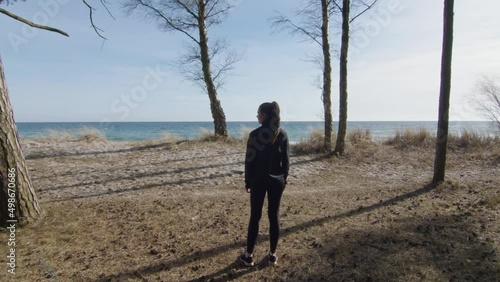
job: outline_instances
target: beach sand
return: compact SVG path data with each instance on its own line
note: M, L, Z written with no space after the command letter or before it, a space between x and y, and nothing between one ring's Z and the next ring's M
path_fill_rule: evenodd
M253 268L242 267L235 259L244 250L249 214L249 197L244 188L244 142L161 141L129 142L22 139L21 143L43 212L42 219L18 230L16 281L304 281L402 281L447 280L496 281L500 275L500 222L499 218L500 198L500 146L449 150L447 182L434 189L428 185L432 177L433 147L409 147L405 148L377 143L349 144L346 157L326 157L320 154L297 155L292 151L288 183L282 199L281 212L282 235L278 247L279 263L278 267L267 267L264 257L268 249L268 230L267 215L264 209L255 256L258 265ZM11 276L4 270L0 275L0 281L10 281ZM6 243L7 233L0 233L0 240Z

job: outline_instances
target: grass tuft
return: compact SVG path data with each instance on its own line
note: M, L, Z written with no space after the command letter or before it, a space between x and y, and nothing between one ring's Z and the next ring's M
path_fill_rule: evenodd
M493 145L498 144L500 140L499 136L495 136L495 137L466 130L464 130L458 135L450 135L448 141L450 146L463 149L467 149L480 148L489 147Z
M84 126L78 131L77 136L77 141L92 142L107 141L106 135L105 135L104 131L94 127L86 126Z
M364 144L368 144L372 142L372 135L370 130L368 129L358 129L348 132L347 137L348 142L349 142L353 145Z
M64 141L69 141L73 139L73 135L67 130L61 129L48 129L47 128L46 133L43 137L36 138L36 140L45 140Z
M203 127L200 127L200 136L195 139L195 141L204 142L210 142L217 141L218 137L214 134L214 131Z
M253 129L248 127L242 126L240 126L240 139L244 142L246 142L247 141L250 134Z
M82 141L89 142L102 141L106 141L107 139L105 135L104 131L94 127L88 126L83 126L75 132L70 131L65 129L47 129L45 134L40 137L34 138L35 141L56 141L60 142L67 141Z
M174 135L169 132L166 131L162 133L161 141L163 142L170 143L175 143L179 141L180 141L178 137Z
M200 135L196 138L191 141L194 142L198 143L209 142L220 142L233 144L234 143L241 143L242 139L233 136L223 137L215 135L214 131L203 127L200 127Z
M310 132L308 137L301 140L297 143L290 146L291 150L296 154L301 155L308 154L325 153L324 144L324 131L319 128L313 128ZM336 135L332 133L332 144L336 139Z
M421 128L416 130L412 129L398 130L393 137L389 138L383 143L387 145L392 145L400 148L415 147L420 147L427 146L433 143L433 136L426 128Z

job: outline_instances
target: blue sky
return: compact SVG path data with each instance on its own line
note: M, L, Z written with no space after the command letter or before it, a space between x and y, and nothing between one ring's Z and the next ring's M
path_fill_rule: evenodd
M80 0L40 0L15 3L4 8L23 17L62 29L70 34L69 38L54 33L32 29L3 15L0 16L0 52L4 65L16 121L211 121L208 96L197 86L186 80L167 65L185 52L188 39L183 34L159 31L155 23L145 20L139 15L125 16L117 0L110 7L116 20L111 19L97 1L92 1L96 8L95 21L108 39L104 44L91 29L86 8ZM376 9L357 20L354 27L349 64L349 120L356 121L391 120L437 120L442 33L442 0L380 0ZM322 71L307 59L318 52L318 46L283 33L272 33L269 20L278 11L291 17L301 1L281 0L230 0L236 5L225 22L209 31L210 41L224 36L235 49L244 52L243 60L236 65L235 73L218 93L228 121L254 121L258 105L263 102L275 100L281 105L283 121L322 120L321 91L313 84ZM456 1L452 93L450 116L452 120L482 120L466 101L481 74L500 76L500 18L496 15L500 7L500 2L495 0ZM338 60L334 57L332 101L335 121L338 114ZM331 40L334 50L338 48L340 38L336 30L332 30ZM44 9L43 3L53 3L50 10Z

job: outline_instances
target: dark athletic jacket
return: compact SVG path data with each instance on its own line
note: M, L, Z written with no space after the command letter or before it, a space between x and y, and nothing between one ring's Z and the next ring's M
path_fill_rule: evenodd
M287 132L282 128L281 128L274 144L271 144L274 136L272 130L266 125L262 125L250 133L247 144L245 163L245 188L252 188L252 185L266 178L269 174L276 175L283 174L285 182L288 176L289 168L289 145Z

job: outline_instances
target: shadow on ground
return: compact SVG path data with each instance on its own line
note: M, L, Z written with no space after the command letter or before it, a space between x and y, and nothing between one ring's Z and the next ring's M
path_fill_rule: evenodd
M75 152L56 152L51 154L47 154L40 152L34 152L30 154L25 157L26 160L41 159L58 157L73 156L93 156L105 154L125 153L132 152L141 151L160 148L169 149L172 147L172 143L161 143L159 144L153 144L141 146L137 146L125 149L101 151Z
M301 268L296 269L298 279L306 279L338 281L344 280L355 281L499 281L500 271L497 253L492 245L479 239L475 231L474 222L470 221L471 214L466 212L456 214L426 218L416 217L400 218L389 228L383 227L371 228L367 230L354 230L322 240L324 244L319 244L316 249L320 256L323 264L331 266L331 273L315 273L311 276L301 277Z
M241 248L245 243L244 240L232 243L226 244L206 250L200 251L172 260L162 262L155 264L137 268L129 271L99 278L97 281L119 281L123 279L142 277L143 275L147 275L169 270L173 268L182 266L193 262L199 260L218 255L227 251L234 250ZM286 237L294 233L310 227L319 226L326 223L365 213L384 207L403 201L407 199L421 195L435 189L434 185L426 185L420 189L400 195L372 205L332 215L328 215L311 220L297 225L282 229L282 237ZM209 277L224 276L226 280L230 280L234 268L229 265L223 269L219 270L214 273L204 276ZM269 241L269 236L259 236L258 242ZM249 272L243 271L237 278ZM256 271L257 269L246 271Z
M243 175L244 171L242 170L235 170L227 171L221 170L221 172L219 173L206 176L187 178L171 181L165 181L157 183L151 183L140 186L135 186L113 190L104 191L90 194L69 196L46 201L41 201L42 203L59 202L81 199L92 198L109 195L141 190L145 190L173 185L177 185L224 177L230 177L234 174ZM210 168L230 166L240 164L244 167L244 161L240 162L226 163L212 165L183 168L179 168L172 170L165 170L149 173L139 173L119 178L110 178L101 180L101 184L108 182L127 180L135 180L142 177L147 177L160 176L175 173L180 173ZM90 182L82 182L74 184L51 187L39 190L42 191L47 191L62 190L72 188L76 188L81 186L92 185L96 183L94 180ZM301 160L291 163L290 166L299 166L314 162L320 161L329 157L325 156L319 156L311 159Z

